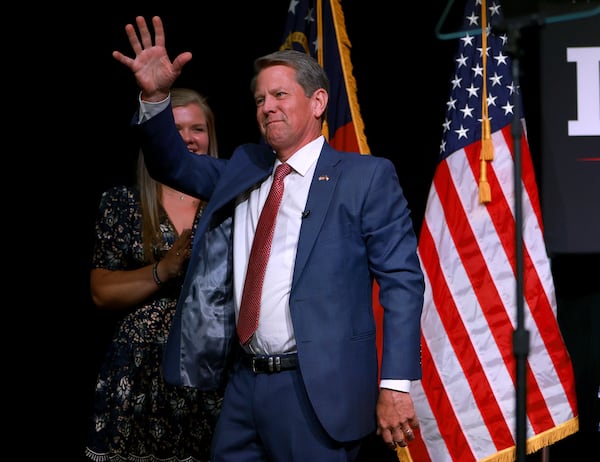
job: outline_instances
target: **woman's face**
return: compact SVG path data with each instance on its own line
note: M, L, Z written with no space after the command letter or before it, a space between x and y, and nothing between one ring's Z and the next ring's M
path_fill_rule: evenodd
M209 146L209 138L208 129L204 112L197 104L192 103L185 106L180 106L172 108L176 126L181 136L185 142L189 151L199 154L207 154Z

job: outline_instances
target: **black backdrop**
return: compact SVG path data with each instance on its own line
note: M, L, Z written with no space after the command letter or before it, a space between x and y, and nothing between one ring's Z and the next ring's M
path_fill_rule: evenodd
M69 417L43 452L66 456L65 460L79 460L97 370L118 315L96 311L89 298L88 272L93 224L101 191L114 184L133 182L137 149L128 125L136 107L137 89L131 73L110 56L114 48L131 54L123 26L138 16L161 15L166 26L167 48L172 56L189 49L194 55L177 84L192 87L207 95L216 115L220 149L226 155L238 144L259 139L249 87L253 58L278 48L285 23L288 0L266 0L254 2L199 1L195 3L171 1L156 7L143 2L117 4L104 2L76 6L64 12L54 8L39 12L39 23L28 22L28 29L38 29L35 46L27 44L22 59L32 67L27 74L34 79L37 98L30 105L41 110L50 129L47 141L58 155L42 156L34 161L44 168L47 164L56 174L52 183L61 194L41 211L50 228L60 228L59 257L62 273L54 270L55 265L43 266L52 281L52 300L60 306L49 311L60 329L51 333L57 367L52 366L59 395L41 395L45 410L57 406L60 418ZM367 140L373 155L389 157L394 163L412 210L418 232L437 156L456 42L439 40L433 31L446 5L446 1L410 2L343 0L343 6ZM562 255L552 260L559 303L559 319L576 369L582 431L551 448L558 455L584 448L598 435L598 346L597 339L600 299L597 270L598 255ZM542 167L539 151L539 85L537 32L525 33L522 84L528 118L529 141L537 171ZM56 411L36 414L35 434L55 433ZM458 1L442 30L457 31L463 4ZM34 367L35 383L39 383L39 374Z
M565 253L600 253L600 206L598 202L600 195L600 99L600 67L598 62L600 54L600 14L589 18L548 25L541 33L540 59L542 74L547 77L541 80L541 105L544 115L541 136L544 168L542 172L541 187L545 199L543 210L546 245L550 255Z

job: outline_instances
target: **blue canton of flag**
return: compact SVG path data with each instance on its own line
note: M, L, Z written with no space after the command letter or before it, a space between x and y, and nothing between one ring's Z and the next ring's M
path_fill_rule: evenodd
M451 94L447 104L447 112L443 127L443 137L440 149L440 160L448 155L482 139L482 105L484 72L488 80L486 104L491 125L491 133L499 130L512 122L515 106L514 98L518 91L513 81L510 57L503 51L508 39L506 34L498 36L494 34L487 34L486 58L487 64L484 71L481 26L481 1L469 2L463 27L465 31L473 30L459 40L460 45L455 57L455 73L451 81ZM493 2L488 7L490 23L500 23L502 16L499 3Z

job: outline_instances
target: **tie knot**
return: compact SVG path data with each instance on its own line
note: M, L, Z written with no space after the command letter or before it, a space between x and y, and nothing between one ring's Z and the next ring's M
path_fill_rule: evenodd
M290 165L286 163L281 163L276 169L274 176L274 181L278 181L282 179L292 171L292 169Z

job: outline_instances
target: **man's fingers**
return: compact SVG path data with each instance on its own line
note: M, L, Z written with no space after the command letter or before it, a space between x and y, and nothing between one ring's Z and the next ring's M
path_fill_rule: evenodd
M153 29L154 27L155 40L155 44L158 46L165 47L165 38L163 26L161 18L158 16L154 16L152 19Z
M145 19L141 16L136 16L136 23L138 27L141 42L143 49L152 47L152 38L146 23Z
M130 58L124 55L120 52L118 51L113 51L112 56L119 62L128 67L130 67L133 60Z
M125 27L125 31L128 38L130 44L136 56L138 54L143 50L141 45L134 26L131 24L127 24Z

